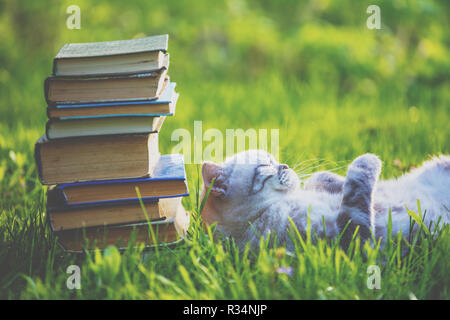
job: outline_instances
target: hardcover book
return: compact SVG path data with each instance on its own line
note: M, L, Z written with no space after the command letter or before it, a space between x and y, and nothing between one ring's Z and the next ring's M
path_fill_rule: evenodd
M183 156L180 154L169 154L167 155L161 155L151 177L140 178L136 179L127 179L96 181L91 181L76 183L65 183L61 184L56 187L61 193L68 206L71 206L91 204L95 204L127 200L138 200L136 188L139 188L142 199L147 200L175 197L180 197L189 195L184 166Z
M125 73L146 73L162 69L164 62L164 54L167 50L168 44L168 34L135 39L114 41L86 43L75 43L65 44L60 50L54 59L53 64L53 74L57 76L103 75Z
M49 140L44 134L35 144L35 157L39 175L42 184L49 184L70 183L84 181L103 180L147 177L151 176L160 156L158 148L158 133L145 134L109 135L54 139Z
M150 133L159 132L160 129L164 121L165 117L156 117L144 115L136 116L125 116L108 117L80 119L63 119L65 120L52 119L47 122L46 129L46 134L49 140L50 139L73 137L90 136L121 134Z
M178 95L175 91L176 84L166 79L168 83L159 98L155 100L137 101L113 102L103 103L76 104L50 105L47 109L47 114L50 119L67 119L90 118L94 118L116 116L137 116L141 115L152 116L174 116Z
M54 233L65 250L70 251L80 251L84 248L89 250L96 248L104 249L107 245L116 245L120 248L127 248L130 239L134 239L138 243L145 243L145 245L151 247L166 244L168 245L176 243L184 238L188 228L190 219L189 214L180 203L172 214L173 218L165 218L148 223L147 222L96 227L81 228L56 231Z
M48 119L46 133L35 143L35 159L41 184L48 185L46 216L59 243L68 251L79 251L116 245L120 248L139 243L151 246L176 243L183 239L189 226L189 215L181 204L182 197L189 195L182 155L173 154L160 156L158 144L158 134L166 117L174 115L178 97L167 73L169 67L168 34L137 39L89 43L74 43L64 45L53 60L53 74L44 81L44 89Z
M51 186L48 191L47 196L47 216L53 231L66 230L79 228L112 225L130 223L144 222L148 220L153 221L165 218L172 218L178 206L181 202L181 198L167 198L159 200L142 200L145 211L142 208L139 200L117 202L113 203L98 205L90 205L74 207L67 206L60 193L55 186Z
M164 68L158 71L147 73L127 75L121 75L90 77L67 77L51 76L46 79L44 85L44 91L46 100L48 104L75 104L93 102L132 101L137 101L157 99L162 91L165 78L168 70Z

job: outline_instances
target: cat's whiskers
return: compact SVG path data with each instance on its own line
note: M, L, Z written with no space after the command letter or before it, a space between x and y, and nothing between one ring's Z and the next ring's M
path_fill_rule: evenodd
M300 174L304 172L311 172L311 171L326 165L333 162L330 161L330 162L325 161L324 162L314 165L313 163L312 165L301 168L294 170L297 174Z
M305 160L295 165L292 169L294 170L301 166L302 165L304 165L306 163L316 161L320 161L320 159L307 159L309 160Z
M320 164L319 166L309 167L311 168L306 168L302 170L294 171L299 175L311 175L315 173L311 171L313 170L320 167ZM344 165L342 166L337 167L330 169L326 170L332 172L334 171L337 171L341 169L346 167L346 165Z
M313 170L318 168L322 166L331 165L336 165L340 163L346 163L346 161L341 161L335 162L337 161L332 161L324 159L319 159L316 161L324 161L316 165L312 165L297 169L302 163L299 164L294 167L293 169L296 173L300 174L304 172ZM342 166L337 168L342 168ZM312 161L315 161L313 158Z
M311 176L312 175L318 171L314 170L322 166L320 165L316 166L310 167L307 168L303 168L302 170L299 170L295 171L297 175L298 175L300 179ZM330 169L329 169L326 171L333 172L338 171L347 166L348 165L343 165Z
M302 182L300 183L304 183L307 179L308 178L314 174L316 173L314 172L310 173L302 174L298 174L299 180ZM341 166L331 169L330 169L326 171L332 172L337 171L341 169L346 167L346 165L342 166Z

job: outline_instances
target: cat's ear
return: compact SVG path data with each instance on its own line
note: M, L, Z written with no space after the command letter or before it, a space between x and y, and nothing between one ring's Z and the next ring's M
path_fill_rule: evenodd
M209 188L210 185L213 179L215 179L214 184L211 189L211 194L217 196L225 194L226 188L223 182L222 171L222 166L213 162L205 161L202 166L202 174L205 186L205 188Z

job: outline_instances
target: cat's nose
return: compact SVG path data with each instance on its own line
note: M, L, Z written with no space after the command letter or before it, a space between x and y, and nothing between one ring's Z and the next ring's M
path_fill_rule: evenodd
M284 170L289 168L287 164L280 164L279 166L280 170Z

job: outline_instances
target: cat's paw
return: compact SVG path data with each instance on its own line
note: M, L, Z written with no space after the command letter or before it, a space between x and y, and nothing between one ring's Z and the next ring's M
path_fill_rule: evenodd
M349 167L349 170L355 170L361 171L370 176L376 178L380 175L381 171L382 163L378 156L368 153L358 157L353 161Z
M341 192L344 182L344 178L338 175L331 172L325 171L320 171L311 175L311 177L306 180L304 186L306 190L314 190L325 191L333 193L337 193Z

